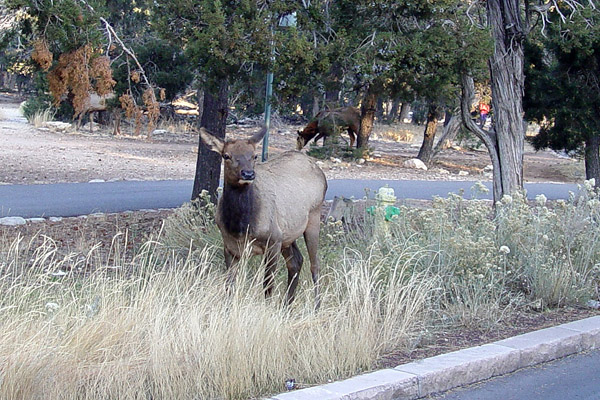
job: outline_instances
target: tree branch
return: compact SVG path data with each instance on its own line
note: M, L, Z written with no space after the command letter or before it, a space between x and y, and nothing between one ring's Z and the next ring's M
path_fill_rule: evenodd
M132 58L137 66L144 81L148 88L153 88L143 68L137 58L134 52L125 45L118 35L115 30L105 18L99 16L99 20L104 24L109 37L109 41L112 42L112 37L118 43L126 54ZM87 8L93 13L96 13L93 7L84 0L79 0L79 2Z

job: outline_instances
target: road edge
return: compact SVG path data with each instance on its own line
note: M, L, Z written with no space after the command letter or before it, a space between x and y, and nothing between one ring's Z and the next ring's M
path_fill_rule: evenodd
M329 400L383 400L402 399L413 400L510 373L514 371L588 350L600 348L600 315L524 334L483 345L452 352L357 376L344 380L314 387L279 394L269 398L271 400L310 400L314 399Z

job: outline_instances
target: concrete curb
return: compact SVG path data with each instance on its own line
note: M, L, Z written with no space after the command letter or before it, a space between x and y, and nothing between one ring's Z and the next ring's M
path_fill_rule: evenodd
M271 398L273 400L311 400L315 399L332 400L382 400L403 399L412 400L509 373L524 368L587 350L600 348L600 315L589 318L540 330L480 346L440 355L391 368L361 375L341 381L291 392L282 393Z

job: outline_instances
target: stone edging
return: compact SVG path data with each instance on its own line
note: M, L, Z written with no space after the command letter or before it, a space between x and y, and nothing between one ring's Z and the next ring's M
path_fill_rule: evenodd
M361 375L341 381L291 392L284 393L271 397L271 400L382 400L403 399L412 400L509 373L541 363L546 362L587 350L600 348L600 315L589 318L532 332L480 346L461 350L401 365L395 368L385 369Z

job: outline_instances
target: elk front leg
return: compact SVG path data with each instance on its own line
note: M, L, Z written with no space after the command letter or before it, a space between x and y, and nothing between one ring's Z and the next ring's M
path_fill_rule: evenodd
M226 247L224 250L224 255L226 267L226 275L227 291L230 293L235 283L238 270L239 258L233 255Z

